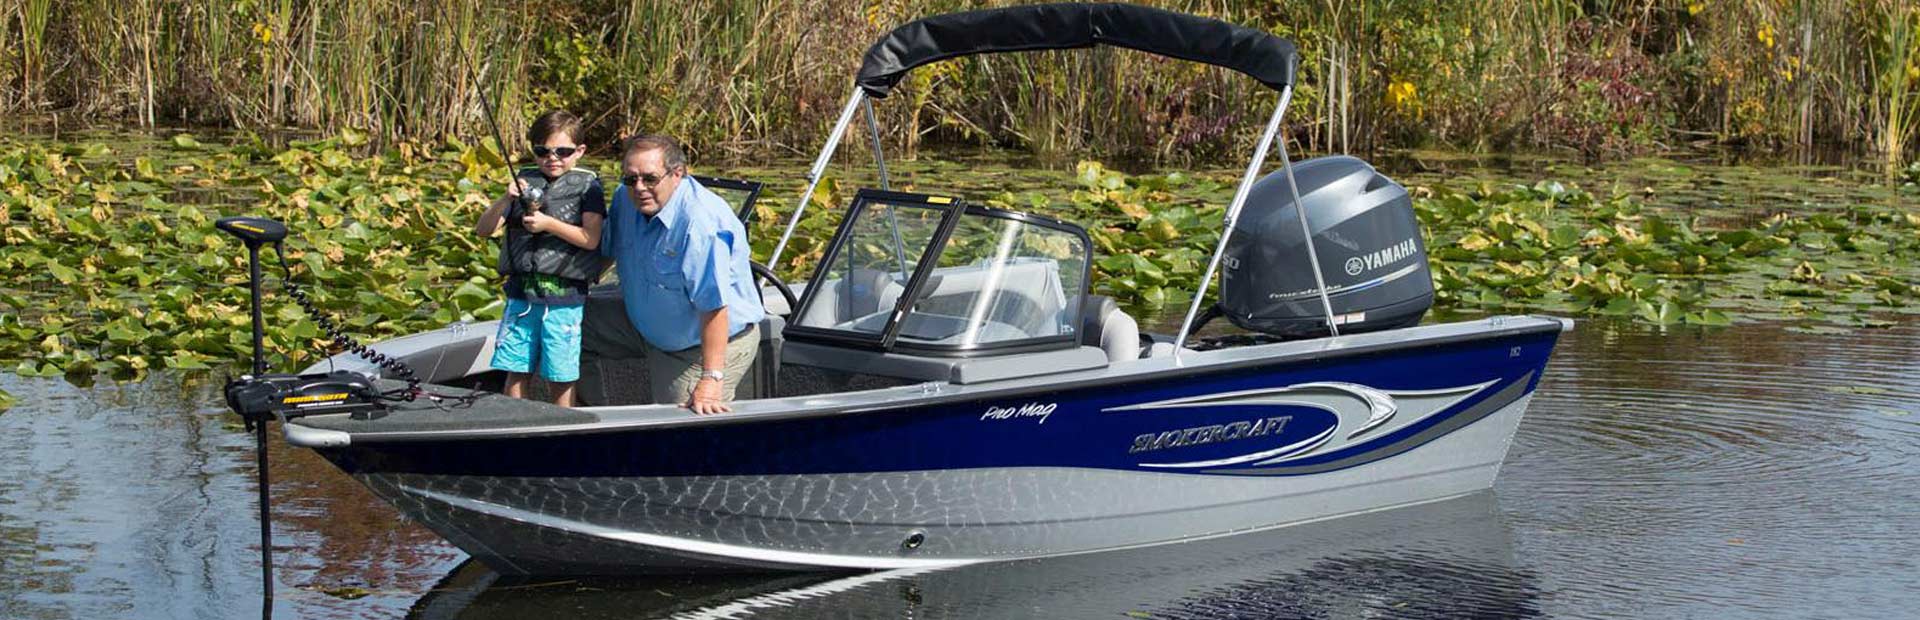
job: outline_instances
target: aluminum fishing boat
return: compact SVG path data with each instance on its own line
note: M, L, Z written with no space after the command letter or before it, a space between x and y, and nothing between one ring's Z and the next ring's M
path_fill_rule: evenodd
M681 407L651 404L643 361L596 355L590 332L580 393L592 406L566 408L490 395L462 408L417 400L376 416L336 414L299 416L282 426L288 442L314 450L410 516L504 575L923 568L1140 547L1212 538L1438 500L1490 488L1566 319L1521 316L1419 326L1433 295L1423 247L1405 190L1357 159L1331 156L1290 164L1277 134L1294 85L1295 46L1276 36L1210 19L1118 4L1025 6L936 16L901 26L873 45L769 263L777 265L827 164L857 113L865 112L882 187L858 191L809 281L769 296L759 361L730 414L698 416ZM1202 283L1224 270L1218 302L1202 313L1203 284L1174 335L1149 335L1110 300L1091 293L1093 243L1074 223L978 205L961 196L890 191L871 105L916 66L963 55L1112 46L1227 67L1278 91L1278 102L1230 205ZM494 326L476 323L395 339L374 348L414 367L431 385L486 389L500 380L489 368ZM590 296L588 325L625 321L616 285L602 285ZM1221 315L1249 333L1199 339L1197 325ZM343 354L312 369L381 369ZM1270 146L1280 145L1279 171L1261 175Z

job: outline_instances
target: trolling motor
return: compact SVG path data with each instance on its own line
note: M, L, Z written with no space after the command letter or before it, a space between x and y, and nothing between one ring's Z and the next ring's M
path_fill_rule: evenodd
M241 416L247 429L255 434L263 583L262 618L271 616L273 593L269 474L266 429L268 421L322 413L348 412L356 416L384 415L385 407L371 377L343 370L320 374L299 375L267 374L264 352L259 251L262 245L273 243L284 269L285 260L281 242L287 234L286 226L272 220L250 217L228 217L216 221L215 227L240 239L248 247L253 354L250 373L228 382L224 391L228 406ZM324 325L331 326L293 286L289 269L287 284L297 300ZM345 339L336 333L336 341Z
M248 430L255 430L276 417L281 420L326 413L349 413L354 419L371 419L385 416L386 406L371 376L345 370L303 375L287 374L267 374L264 356L261 302L261 277L258 254L261 246L271 242L284 261L280 243L287 233L285 226L272 220L250 217L228 217L216 221L216 228L240 238L249 250L253 351L252 372L229 382L224 389L228 407L241 416ZM295 294L296 298L312 312L304 294Z

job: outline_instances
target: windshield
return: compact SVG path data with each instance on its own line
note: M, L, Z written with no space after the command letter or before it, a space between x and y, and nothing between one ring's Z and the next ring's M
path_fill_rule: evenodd
M880 335L926 250L931 243L946 213L945 207L874 201L857 204L809 288L809 297L803 303L795 325Z
M970 348L991 344L1072 335L1077 326L1079 300L1085 285L1083 279L1087 249L1079 236L1065 230L969 211L962 216L943 249L936 268L907 314L898 336L900 342Z
M1089 249L1086 234L1073 226L1009 212L958 205L948 199L862 190L811 282L793 325L797 334L813 333L831 339L856 341L885 348L896 346L931 350L964 351L1006 345L1075 344L1082 296L1086 293Z

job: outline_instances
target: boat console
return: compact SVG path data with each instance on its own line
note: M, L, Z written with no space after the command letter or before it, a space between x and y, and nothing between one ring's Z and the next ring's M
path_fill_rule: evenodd
M769 316L759 325L761 345L754 370L742 381L739 399L754 399L848 392L933 382L967 385L1092 369L1149 356L1157 349L1143 345L1136 322L1108 298L1089 293L1091 241L1080 226L1029 214L980 206L950 197L867 189L858 192L807 284L794 286L796 302L788 303L763 281ZM652 402L644 356L610 344L604 333L633 330L616 281L595 285L586 301L580 397L590 406L647 404ZM388 341L381 347L423 372L426 382L494 390L502 377L487 367L493 345L491 324L463 325ZM742 213L752 213L758 183L701 177Z

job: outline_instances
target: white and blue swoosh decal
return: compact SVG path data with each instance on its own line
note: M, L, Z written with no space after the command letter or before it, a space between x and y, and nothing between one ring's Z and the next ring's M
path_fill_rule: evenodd
M1181 398L1109 408L1105 412L1142 411L1231 406L1306 407L1325 411L1337 417L1337 423L1312 436L1283 445L1232 456L1197 461L1140 463L1140 467L1175 470L1270 467L1339 450L1379 443L1394 431L1417 423L1454 407L1498 383L1498 379L1472 385L1428 390L1382 390L1359 384L1340 382L1319 382Z

